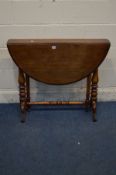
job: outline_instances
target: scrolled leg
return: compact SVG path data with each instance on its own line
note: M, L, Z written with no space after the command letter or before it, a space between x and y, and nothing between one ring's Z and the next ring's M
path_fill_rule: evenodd
M92 83L91 96L91 103L93 115L93 120L95 123L96 119L96 110L97 98L97 94L98 80L98 70L96 70L93 74L92 79Z

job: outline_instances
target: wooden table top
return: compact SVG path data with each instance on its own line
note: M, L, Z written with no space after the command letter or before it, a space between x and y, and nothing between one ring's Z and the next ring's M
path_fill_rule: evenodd
M110 47L110 43L109 40L105 39L12 39L7 41L7 46L10 54L17 66L21 69L27 74L34 79L38 81L44 82L50 84L66 84L78 81L84 78L96 70L105 58Z

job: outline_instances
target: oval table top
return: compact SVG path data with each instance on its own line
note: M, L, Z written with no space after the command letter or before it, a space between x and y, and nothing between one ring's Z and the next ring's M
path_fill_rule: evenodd
M86 77L91 73L95 71L105 58L108 52L110 45L110 44L109 40L105 39L12 39L8 40L7 45L9 52L12 58L18 67L35 80L50 84L66 84L78 81Z

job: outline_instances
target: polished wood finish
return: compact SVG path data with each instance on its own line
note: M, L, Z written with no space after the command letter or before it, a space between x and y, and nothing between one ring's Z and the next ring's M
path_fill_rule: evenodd
M92 106L93 116L93 121L97 120L95 116L96 112L97 94L98 72L98 68L99 66L105 58L110 47L110 42L106 39L48 39L12 39L7 41L7 46L10 54L16 64L19 68L19 80L20 100L21 110L24 114L28 108L33 104L81 104L85 105L86 109ZM79 103L81 102L30 102L30 85L29 78L31 77L36 80L49 84L53 84L60 85L72 83L80 80L87 77L87 81L86 98L85 102Z
M9 40L7 45L10 53L15 63L27 74L31 77L39 81L41 81L50 84L66 84L81 80L82 79L86 77L95 70L104 59L107 53L109 48L109 44L108 40Z

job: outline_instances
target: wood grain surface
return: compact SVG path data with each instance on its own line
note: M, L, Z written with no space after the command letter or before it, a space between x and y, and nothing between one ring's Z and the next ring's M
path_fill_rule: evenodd
M105 58L109 49L110 45L110 42L106 39L39 39L11 39L7 41L7 46L10 54L17 66L28 75L34 79L38 81L44 82L50 84L66 84L78 81L86 77L99 67L98 66L102 63L102 62Z

